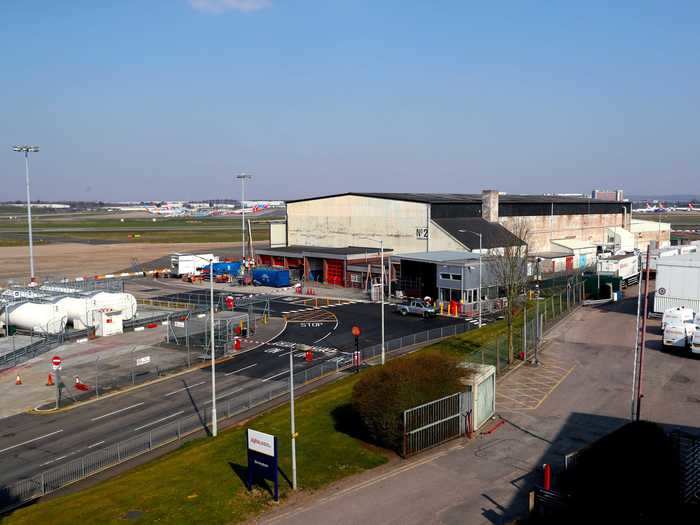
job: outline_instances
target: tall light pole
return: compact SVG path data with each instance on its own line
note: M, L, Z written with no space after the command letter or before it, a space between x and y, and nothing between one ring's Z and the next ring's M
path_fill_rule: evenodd
M39 152L39 146L19 145L13 146L13 151L24 153L25 161L25 172L26 184L27 204L28 228L30 267L30 278L31 282L35 282L35 276L33 256L33 237L32 228L31 205L30 194L29 171L29 153Z
M292 486L293 490L297 490L297 478L296 455L296 438L297 436L295 428L295 412L294 389L293 357L294 349L290 349L289 355L290 377L290 413L291 435L292 466Z
M481 298L482 278L482 234L480 233L469 230L459 230L469 233L471 233L479 238L479 281L478 300L479 318L478 323L478 327L481 328L482 326L482 302Z
M241 207L242 211L241 216L242 248L242 260L245 261L246 254L245 239L245 181L252 179L252 175L244 173L239 174L235 177L241 181Z
M385 365L385 317L384 284L384 256L383 239L379 239L368 237L359 237L363 239L379 243L380 247L380 251L381 271L380 275L381 291L381 364Z
M195 255L198 258L209 263L210 285L210 328L211 362L212 405L212 411L211 415L212 419L211 425L212 431L212 437L217 437L218 431L216 401L215 361L215 334L214 311L214 274L213 269L214 259L208 259Z

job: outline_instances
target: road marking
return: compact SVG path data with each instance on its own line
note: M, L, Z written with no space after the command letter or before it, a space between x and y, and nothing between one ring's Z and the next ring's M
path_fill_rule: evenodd
M177 412L159 419L148 423L134 429L134 431L137 431L147 427L161 422L173 417L180 415L184 413L184 411L180 411L178 412Z
M262 382L266 382L270 380L280 376L288 373L288 371L284 371L279 373L262 380Z
M241 391L245 389L242 387L240 388L235 389L232 391L230 391L219 396L216 397L217 401L223 399L224 397L228 397L228 396ZM201 404L204 405L202 406L210 404L213 402L210 400Z
M171 392L164 395L164 397L168 397L175 394L195 387L203 384L207 381L201 381L201 382L188 386L179 389Z
M105 443L105 441L103 440L88 446L87 448L90 449Z
M24 442L11 446L0 450L0 453L2 453L24 445L37 441L44 438L52 436L64 431L61 429L56 431L43 435Z
M40 464L40 467L46 466L57 461L64 459L70 455L71 455L75 452L68 454L53 459L46 462L42 464Z
M255 363L250 365L231 372L226 373L225 375L228 376L246 370L255 366L257 366L257 363Z
M315 341L314 340L314 344L319 342L325 339L331 335L333 333L331 332L330 332L326 334L326 335Z
M143 405L146 402L142 402L111 412L91 419L91 421L96 421L115 414Z

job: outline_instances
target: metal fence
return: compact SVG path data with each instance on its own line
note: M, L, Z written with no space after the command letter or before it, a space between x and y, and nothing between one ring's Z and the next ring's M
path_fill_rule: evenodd
M467 428L467 418L470 405L467 393L458 392L407 410L403 414L403 430L404 434L402 455L405 458L427 449L437 446L449 440L466 434Z

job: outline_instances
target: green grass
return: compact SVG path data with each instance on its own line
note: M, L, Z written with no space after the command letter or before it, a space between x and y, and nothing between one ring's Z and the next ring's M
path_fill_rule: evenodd
M38 232L34 234L34 244L40 244L63 242L86 242L91 240L133 243L197 243L220 242L238 242L242 238L239 231L232 229L230 230L216 230L150 231L128 230L118 232L112 231L79 232L53 233ZM27 238L4 237L0 233L0 247L7 246L23 246L28 244ZM269 239L268 231L254 231L254 240L257 241Z
M203 438L186 444L167 456L80 492L33 505L16 511L1 522L5 525L33 525L39 523L65 524L86 523L114 524L125 523L127 511L141 511L141 517L127 521L135 524L152 523L182 524L203 523L211 524L236 523L249 519L271 507L271 496L259 487L249 494L241 478L245 474L246 456L243 427L222 432L217 439ZM359 375L338 382L298 400L296 407L298 483L302 490L314 490L339 479L381 465L387 461L387 454L336 429L339 423L337 414L345 413L351 398L352 388ZM289 410L285 405L249 422L249 427L277 435L279 439L280 468L291 477L289 427ZM281 497L288 495L291 490L282 477L280 483Z

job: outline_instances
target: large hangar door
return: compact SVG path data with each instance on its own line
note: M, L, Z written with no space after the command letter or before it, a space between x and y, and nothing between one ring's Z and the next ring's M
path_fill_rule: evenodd
M429 296L434 299L437 297L436 266L432 263L407 260L401 259L401 276L398 289L402 290L407 297L421 297Z

